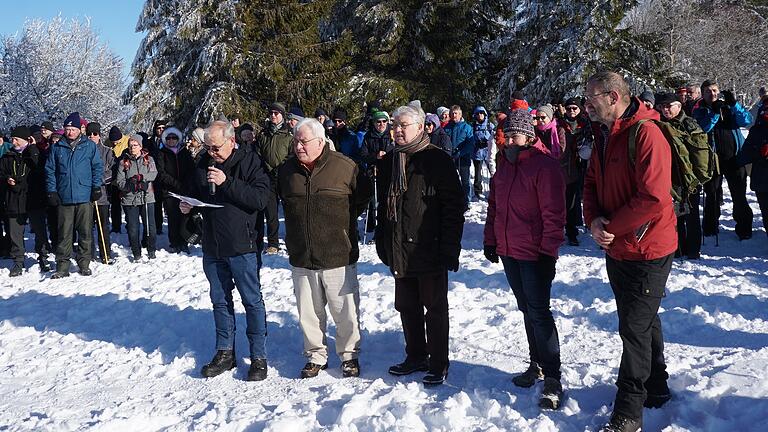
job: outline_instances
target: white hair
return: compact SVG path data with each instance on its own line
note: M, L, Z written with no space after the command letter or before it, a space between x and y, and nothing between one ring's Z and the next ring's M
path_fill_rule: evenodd
M299 130L304 127L307 127L312 135L313 138L318 138L322 139L326 136L324 127L319 121L314 118L306 117L299 121L296 125L293 130L294 135L298 134Z
M425 122L425 115L424 110L418 107L411 105L401 106L393 112L392 118L398 118L402 116L406 116L410 118L418 123L423 125Z
M213 131L221 130L222 135L224 141L230 140L231 138L235 137L235 129L231 123L232 122L217 120L219 121L215 121L205 129L204 139L206 143L209 142L210 137Z

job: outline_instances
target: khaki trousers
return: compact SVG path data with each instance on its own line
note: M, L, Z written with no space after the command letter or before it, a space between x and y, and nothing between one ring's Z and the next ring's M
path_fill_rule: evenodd
M356 263L343 267L321 270L313 270L297 267L292 267L292 277L297 304L300 324L304 337L304 355L313 363L325 366L328 357L326 335L327 319L326 304L336 325L336 351L342 362L358 358L360 347L359 312L359 287L357 276Z

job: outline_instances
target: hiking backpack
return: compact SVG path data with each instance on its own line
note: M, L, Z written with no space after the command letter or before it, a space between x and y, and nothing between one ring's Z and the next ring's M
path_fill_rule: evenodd
M702 185L711 179L716 171L717 159L708 142L707 135L698 128L692 128L682 122L682 126L687 130L683 131L677 129L667 122L650 120L659 127L670 147L672 156L672 188L670 192L676 205L675 210L678 216L687 213L687 201L690 194L695 193L699 185ZM634 168L636 155L636 138L639 127L649 119L644 119L639 121L630 128L628 148L631 163Z

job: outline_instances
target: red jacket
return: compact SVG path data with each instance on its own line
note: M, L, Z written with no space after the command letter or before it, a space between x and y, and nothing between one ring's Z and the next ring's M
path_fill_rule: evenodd
M645 122L638 130L636 140L636 156L634 167L628 157L628 143L630 127L641 119L659 119L659 114L640 103L636 113L616 121L608 133L604 157L605 167L601 159L601 150L606 137L601 128L595 127L595 146L585 178L583 194L583 209L585 222L589 227L595 218L602 216L610 221L606 228L608 232L615 235L615 239L607 251L608 255L617 260L647 260L661 258L674 252L677 247L676 220L671 195L671 150L660 129L653 122Z
M521 260L537 260L540 254L558 257L558 249L564 238L563 230L565 222L565 185L559 162L549 155L541 151L539 147L544 145L537 142L537 145L519 154L518 160L514 165L502 156L499 157L496 172L491 181L486 222L484 232L484 245L495 245L497 254Z

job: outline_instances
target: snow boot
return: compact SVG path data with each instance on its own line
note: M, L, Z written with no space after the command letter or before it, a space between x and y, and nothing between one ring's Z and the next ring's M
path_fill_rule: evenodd
M214 377L223 373L236 367L236 362L234 350L218 350L209 364L205 365L201 370L202 376L208 378Z
M609 422L601 430L601 432L637 432L642 426L642 419L634 419L614 412Z
M312 378L317 376L321 370L327 369L327 362L323 365L315 364L317 363L307 362L301 371L301 378Z
M266 359L251 359L251 363L246 380L249 381L261 381L267 378L267 364Z
M359 377L360 373L360 368L359 363L357 359L353 359L342 362L341 368L343 377Z
M408 375L415 372L425 372L429 370L429 363L427 358L416 360L407 358L404 362L390 367L388 371L391 375L401 376Z
M539 406L544 409L549 409L554 410L559 409L563 398L563 390L559 379L547 377L544 381L544 388L539 402Z
M545 379L542 371L538 364L532 361L528 369L524 372L512 378L512 380L515 385L519 387L528 388L532 386L539 380Z
M11 269L10 270L9 277L14 277L21 276L23 272L24 268L23 269L23 264L19 263L15 263Z
M440 371L430 371L423 377L422 382L425 386L434 386L443 384L446 379L448 374L447 368Z
M47 256L40 256L38 259L39 267L39 271L42 272L46 272L50 271L50 267L47 261Z
M156 254L154 250L147 252L147 258L151 260L156 258Z

